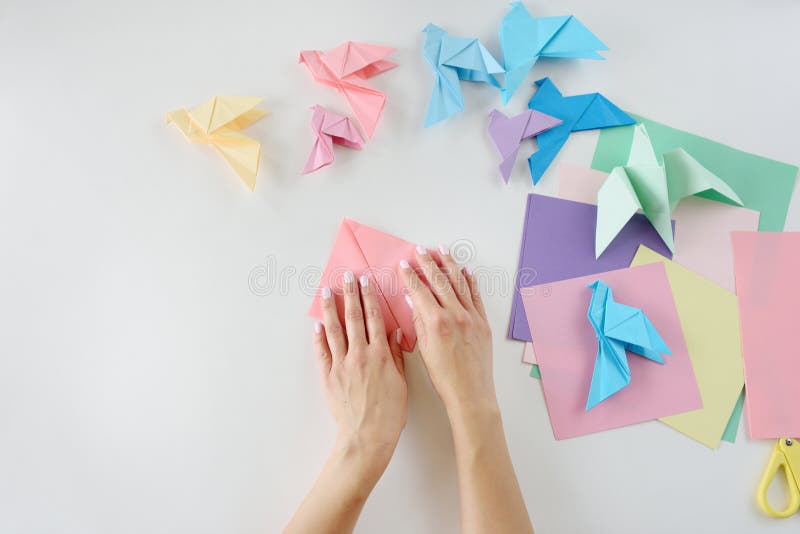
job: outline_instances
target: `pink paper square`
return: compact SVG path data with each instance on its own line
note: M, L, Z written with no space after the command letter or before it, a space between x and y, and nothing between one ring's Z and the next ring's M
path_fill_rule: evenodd
M663 264L657 263L643 266L611 271L523 289L523 300L533 339L533 344L542 377L542 384L555 438L563 439L659 418L702 408L702 401ZM627 353L631 373L631 384L587 412L585 408L597 352L598 341L586 315L592 292L588 285L600 278L612 288L615 301L642 309L661 335L672 352L662 365L635 354Z

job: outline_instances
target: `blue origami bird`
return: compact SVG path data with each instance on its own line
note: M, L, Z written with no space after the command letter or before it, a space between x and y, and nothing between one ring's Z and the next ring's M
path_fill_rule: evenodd
M605 59L596 51L609 49L574 16L564 16L533 18L521 2L511 2L511 10L502 20L499 32L499 38L502 51L505 74L505 86L501 91L503 103L507 103L533 66L540 57L598 59Z
M642 310L615 302L610 287L599 279L588 286L593 290L587 315L594 329L598 339L598 350L586 407L587 411L628 385L632 379L625 350L636 353L656 362L664 364L661 354L671 355L670 350L653 325Z
M429 103L427 115L424 126L428 127L453 115L464 107L459 80L487 83L500 89L500 85L494 75L505 72L502 67L485 47L476 39L450 37L444 29L429 23L422 31L426 34L423 50L424 56L434 71L436 77Z
M529 102L528 107L563 120L562 124L544 132L536 137L539 149L528 158L529 167L533 183L537 184L572 132L634 124L635 120L599 93L594 93L564 97L549 78L543 78L534 83L539 87Z

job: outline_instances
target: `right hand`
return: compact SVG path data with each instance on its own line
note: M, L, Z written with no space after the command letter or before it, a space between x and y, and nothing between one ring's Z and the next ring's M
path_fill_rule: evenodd
M421 356L427 369L433 385L443 402L449 414L462 409L479 410L496 408L496 397L493 375L491 332L475 278L468 268L460 268L444 245L439 245L441 266L424 247L418 246L416 257L427 284L423 282L407 262L401 262L401 273L407 288L407 299L413 311L413 317Z

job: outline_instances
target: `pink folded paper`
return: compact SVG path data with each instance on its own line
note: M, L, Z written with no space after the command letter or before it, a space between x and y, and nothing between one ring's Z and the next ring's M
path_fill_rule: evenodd
M349 219L344 219L340 227L319 286L331 288L335 299L342 324L344 324L344 306L342 292L343 287L342 278L346 271L352 271L357 279L363 274L369 275L371 284L377 288L382 312L387 332L392 333L399 327L402 331L401 348L405 351L413 350L416 340L412 313L405 299L405 287L399 271L399 261L406 260L415 269L419 269L415 259L416 245L391 235L358 223ZM321 320L320 297L322 291L318 290L308 314ZM429 252L437 261L441 260L435 251Z
M642 266L606 272L523 289L522 297L542 378L542 385L555 439L563 439L659 418L702 408L702 402L663 263ZM629 357L631 380L628 386L587 412L586 407L599 342L587 317L587 312L592 293L588 285L598 279L613 287L615 301L642 309L673 352L663 365L641 357Z
M315 141L308 159L301 174L308 174L332 163L334 159L333 144L337 144L358 150L363 146L364 140L349 118L329 111L318 105L311 106L312 111L311 126L315 136Z
M384 59L396 50L394 48L383 46L349 41L329 51L309 50L301 52L299 61L305 64L317 82L335 88L345 96L355 116L368 138L372 137L385 104L386 98L384 93L367 85L365 80L394 68L397 64Z
M757 230L760 215L758 211L697 197L687 197L681 201L671 215L675 221L675 251L672 260L731 291L734 291L733 259L729 236L731 231L742 230ZM566 199L596 204L598 191L607 178L607 173L572 164L564 163L559 166L558 173L559 186L558 196Z
M800 388L800 345L798 341L800 290L798 279L800 272L800 232L732 232L737 297L738 296L746 395L745 400L750 438L800 437L800 404L797 399Z

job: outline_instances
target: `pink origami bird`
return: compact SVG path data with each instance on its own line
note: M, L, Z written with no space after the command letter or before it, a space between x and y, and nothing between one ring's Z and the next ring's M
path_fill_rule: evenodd
M495 108L489 115L488 132L503 160L498 167L504 180L507 184L521 144L525 140L536 136L556 126L562 124L562 120L534 110L528 110L518 115L509 118Z
M344 95L355 116L368 138L372 137L384 106L386 98L384 93L368 86L365 80L394 68L397 64L383 59L395 51L395 48L349 41L327 52L312 50L301 52L299 61L305 64L317 82L336 88Z
M308 174L334 162L333 143L360 150L365 141L357 129L349 118L329 111L318 105L311 106L312 111L311 126L316 137L313 148L301 174Z

